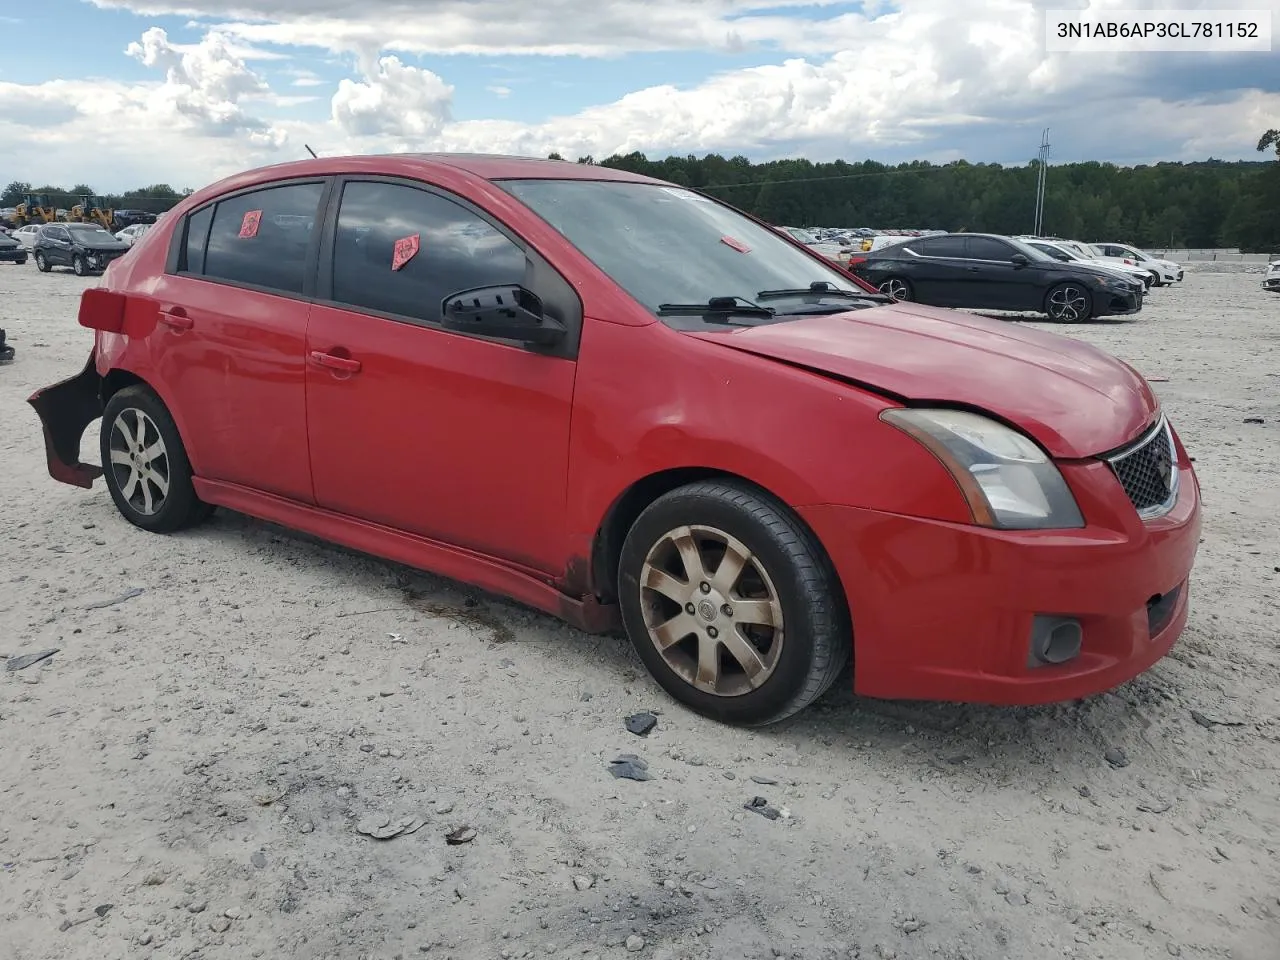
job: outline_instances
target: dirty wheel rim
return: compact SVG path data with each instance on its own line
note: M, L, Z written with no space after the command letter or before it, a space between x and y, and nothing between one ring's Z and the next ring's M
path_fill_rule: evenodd
M132 509L144 516L154 515L163 507L169 491L171 474L166 445L154 421L144 412L135 408L127 408L118 414L112 424L109 441L110 463L117 487Z
M776 670L785 639L783 612L776 588L762 561L737 539L712 526L679 526L658 539L645 558L640 577L641 605L649 638L671 671L702 693L723 697L741 696L761 687Z
M43 269L45 263L45 259L41 253L37 253L34 258L36 263L39 268Z
M1088 301L1082 290L1073 286L1064 286L1053 291L1050 296L1050 315L1056 319L1068 322L1074 322L1083 318L1087 309Z
M905 300L909 299L907 286L905 282L898 279L891 279L884 282L879 288L879 291L898 300Z
M76 257L73 261L73 269L76 275L84 275L86 272L86 265L84 259L80 257Z

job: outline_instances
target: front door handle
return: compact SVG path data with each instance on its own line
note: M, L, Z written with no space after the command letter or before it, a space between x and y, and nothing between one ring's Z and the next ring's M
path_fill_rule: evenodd
M362 366L361 362L352 358L339 356L321 351L311 351L310 356L311 360L321 366L348 373L355 373L360 371Z
M163 307L159 313L159 322L178 330L187 330L193 328L193 320L187 316L185 309L180 306Z

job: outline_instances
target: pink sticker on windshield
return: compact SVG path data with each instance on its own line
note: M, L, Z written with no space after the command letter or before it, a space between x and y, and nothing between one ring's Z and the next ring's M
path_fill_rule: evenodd
M751 249L749 246L733 237L725 235L720 238L721 242L741 253L749 253Z

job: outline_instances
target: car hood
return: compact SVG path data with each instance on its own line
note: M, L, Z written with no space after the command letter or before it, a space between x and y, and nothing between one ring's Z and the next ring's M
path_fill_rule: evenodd
M0 235L0 249L10 249L18 247L19 245L18 241L14 240L9 237L4 235Z
M846 379L915 405L934 403L980 408L1026 431L1057 458L1072 459L1088 457L1117 448L1137 436L1154 418L1160 406L1148 382L1129 365L1080 341L984 317L913 304L894 305L722 331L693 332L690 336Z
M101 241L97 241L90 243L79 244L87 251L92 252L116 252L128 249L128 245L120 241L116 240L111 242Z

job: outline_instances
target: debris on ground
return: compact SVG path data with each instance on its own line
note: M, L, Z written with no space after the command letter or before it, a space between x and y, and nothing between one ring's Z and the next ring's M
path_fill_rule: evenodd
M94 602L87 605L82 609L90 611L109 608L137 597L143 594L144 590L141 588L131 588L123 593L110 599Z
M759 785L773 786L778 784L778 780L771 777L760 775L752 775L750 778L753 782Z
M1130 762L1124 750L1118 747L1112 747L1107 749L1104 755L1105 760L1114 768L1119 769L1128 766Z
M653 730L657 723L657 718L652 712L644 711L627 717L625 721L626 729L637 736L645 737Z
M59 652L59 648L52 648L40 652L9 658L6 663L6 672L12 672L21 671L54 655Z
M781 811L769 804L766 798L757 796L744 805L744 809L761 815L771 820L777 820L782 816Z
M609 764L609 771L614 777L639 781L652 780L652 775L648 773L648 763L634 754L621 754Z
M1207 729L1217 726L1239 727L1246 725L1241 721L1230 721L1211 718L1193 708L1190 712L1190 714L1194 722Z
M393 821L390 816L378 814L366 817L358 822L356 826L357 832L377 840L385 840L417 832L427 821L411 816L403 817Z
M460 845L469 843L475 839L477 835L477 831L472 827L464 825L445 835L446 843L450 845Z

